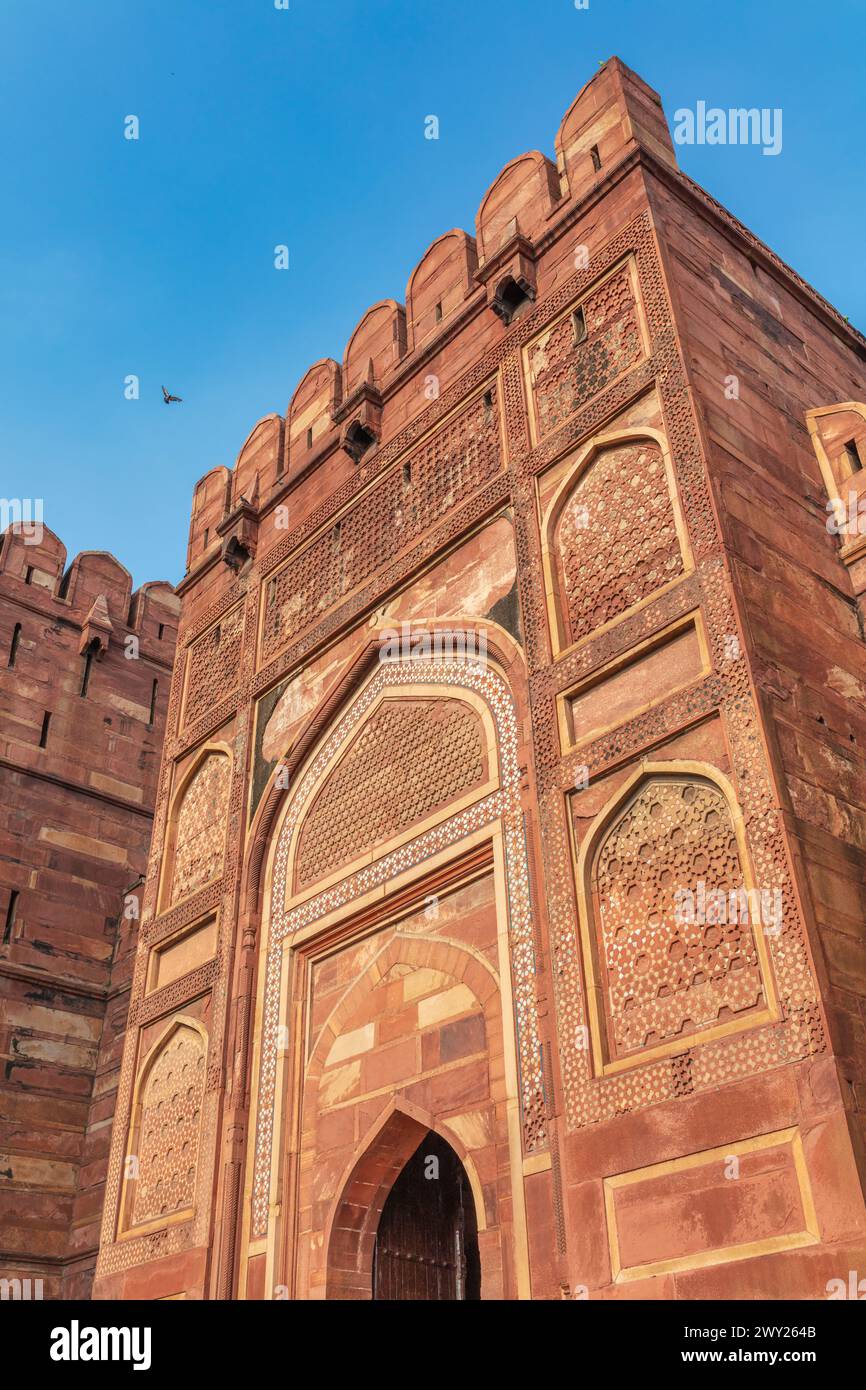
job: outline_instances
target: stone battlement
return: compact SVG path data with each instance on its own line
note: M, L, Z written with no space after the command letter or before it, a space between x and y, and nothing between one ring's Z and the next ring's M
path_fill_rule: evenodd
M666 175L698 205L702 216L722 219L729 234L747 241L754 255L826 316L835 329L866 354L866 340L806 282L680 170L659 95L619 59L612 56L582 88L565 113L554 140L554 160L536 149L507 162L484 194L475 219L475 236L455 227L434 239L409 276L404 302L386 298L367 308L348 338L341 362L324 357L309 367L294 390L284 416L270 412L254 424L231 467L213 467L196 483L188 549L188 576L213 562L225 549L235 513L246 512L248 533L259 528L258 548L279 538L272 532L306 517L310 503L336 491L362 459L367 462L433 399L438 397L471 360L462 341L471 326L472 356L497 338L497 317L507 326L524 308L568 278L606 234L601 224L585 245L563 244L559 255L553 249L635 160L647 163L659 175ZM486 308L493 311L484 330L475 322ZM289 514L275 524L272 515L279 505Z

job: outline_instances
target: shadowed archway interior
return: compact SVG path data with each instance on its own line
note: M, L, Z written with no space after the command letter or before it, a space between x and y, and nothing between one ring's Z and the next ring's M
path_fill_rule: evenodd
M372 1288L374 1301L459 1301L480 1299L480 1264L475 1213L468 1178L457 1154L441 1136L429 1131L405 1165L385 1202L377 1230L373 1255Z

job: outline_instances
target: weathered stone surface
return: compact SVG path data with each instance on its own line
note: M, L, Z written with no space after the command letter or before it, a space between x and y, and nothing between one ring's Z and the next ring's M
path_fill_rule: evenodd
M0 1053L4 1062L0 1082L0 1277L42 1277L46 1296L88 1297L94 1268L137 922L124 916L124 898L145 874L180 604L168 584L147 584L133 596L128 573L110 555L89 553L74 558L64 578L65 548L45 527L41 540L10 528L0 540Z

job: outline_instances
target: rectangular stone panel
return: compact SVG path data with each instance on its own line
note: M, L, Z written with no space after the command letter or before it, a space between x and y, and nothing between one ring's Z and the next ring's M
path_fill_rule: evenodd
M693 615L683 624L602 673L596 674L564 698L565 728L563 732L567 747L576 745L622 723L676 691L697 680L711 668L699 615Z
M794 1127L606 1178L604 1187L612 1272L617 1282L729 1262L815 1243L820 1239L799 1129Z
M178 937L174 937L164 946L153 953L148 985L150 991L166 986L214 957L217 946L217 922L215 917Z
M466 403L395 464L338 517L328 523L307 546L294 554L265 581L260 645L260 660L267 661L399 554L423 535L499 471L502 465L498 387L493 384Z

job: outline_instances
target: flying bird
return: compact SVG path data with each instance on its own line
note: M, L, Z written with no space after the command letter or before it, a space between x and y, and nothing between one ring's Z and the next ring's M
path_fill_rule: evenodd
M171 403L182 403L182 398L175 395L170 394L163 385L161 388L163 395L164 403L168 404Z

